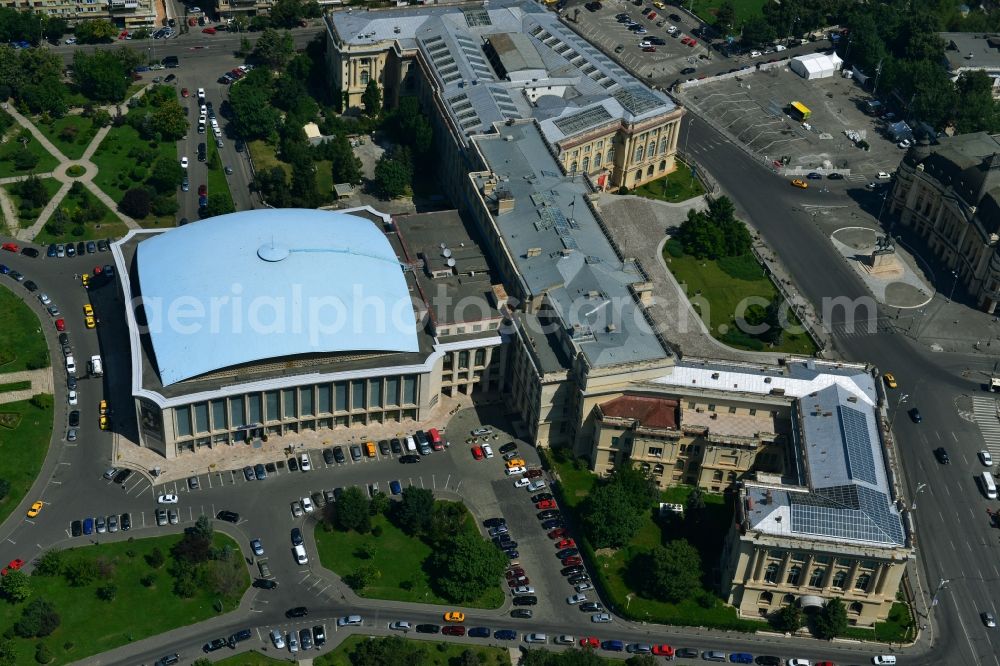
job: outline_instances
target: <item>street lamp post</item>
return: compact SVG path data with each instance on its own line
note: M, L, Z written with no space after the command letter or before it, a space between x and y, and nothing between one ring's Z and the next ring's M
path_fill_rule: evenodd
M920 483L916 489L913 495L914 498L909 511L915 511L917 507L916 498L918 494L927 488L927 483Z
M908 394L904 394L899 397L893 410L893 414L890 418L888 426L889 430L891 430L900 406L902 403L906 402L909 396Z
M942 579L939 583L932 596L931 609L937 605L938 601L938 595L945 585L949 583L951 579Z
M959 276L958 272L956 270L952 270L951 272L954 278L953 285L950 292L947 302L951 302L953 298L953 294L955 289L957 285L957 280Z

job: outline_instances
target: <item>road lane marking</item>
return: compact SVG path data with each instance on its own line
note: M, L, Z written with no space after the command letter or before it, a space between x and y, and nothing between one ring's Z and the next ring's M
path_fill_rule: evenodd
M444 487L444 489L447 489L450 481L450 478L451 474L449 474L446 480Z

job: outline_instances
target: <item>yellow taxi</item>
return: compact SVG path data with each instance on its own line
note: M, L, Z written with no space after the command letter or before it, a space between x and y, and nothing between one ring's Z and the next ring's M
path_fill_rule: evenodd
M660 1L661 0L656 0L653 4L656 8L661 9L661 10L666 9L666 5L665 3Z
M28 518L33 518L39 515L44 505L43 501L35 501L31 506L27 513Z
M459 623L464 622L465 618L464 613L457 611L449 611L444 614L444 620L447 622L455 622Z
M506 466L508 469L516 467L523 467L527 465L524 459L514 458L506 462Z
M99 425L101 430L108 430L110 424L107 416L103 414L100 418Z
M86 317L87 316L93 316L94 312L93 308L91 304L88 303L83 306L83 311Z
M101 416L107 414L108 408L108 404L106 399L102 399L99 404L99 412Z
M883 374L883 378L886 385L890 388L894 389L898 388L898 385L893 374L888 372Z
M86 273L84 273L81 277L82 284L86 289L89 285L90 275Z
M791 185L798 188L804 189L808 189L808 184L804 181L800 179L794 179L791 181Z
M96 326L96 319L92 316L85 316L85 324L86 328L90 329L94 329Z

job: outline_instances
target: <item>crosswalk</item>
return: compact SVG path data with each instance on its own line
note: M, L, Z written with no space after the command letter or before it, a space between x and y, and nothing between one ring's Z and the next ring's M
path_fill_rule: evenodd
M1000 459L1000 411L997 399L992 396L973 396L973 409L976 422L985 440L987 449L996 460Z
M827 323L823 325L831 332L833 336L841 339L865 337L877 334L885 333L892 334L896 332L895 327L891 325L889 317L882 316L873 319L848 322L839 322L832 324Z

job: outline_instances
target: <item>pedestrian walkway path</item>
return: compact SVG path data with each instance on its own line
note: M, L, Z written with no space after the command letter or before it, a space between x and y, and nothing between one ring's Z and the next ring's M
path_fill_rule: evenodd
M0 404L16 402L26 400L40 393L53 393L53 384L52 371L51 367L41 369L0 374L0 384L9 384L26 381L31 381L31 388L14 391L0 392Z
M994 459L1000 460L1000 414L997 399L992 396L973 396L973 407L975 420L981 432L987 447Z

